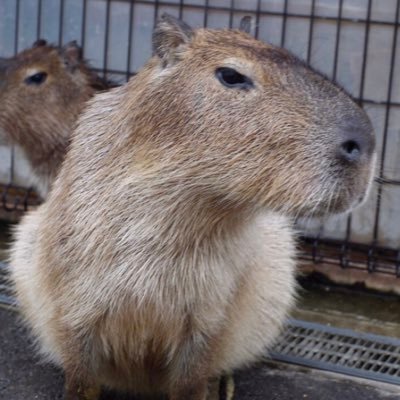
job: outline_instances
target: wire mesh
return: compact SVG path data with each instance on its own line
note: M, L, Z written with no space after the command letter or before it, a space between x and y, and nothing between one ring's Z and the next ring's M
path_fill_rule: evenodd
M328 262L350 268L362 268L372 272L383 272L399 277L400 221L400 157L400 137L398 127L400 123L400 56L398 49L400 0L366 0L362 2L354 0L67 0L3 0L0 4L0 57L10 57L41 38L60 45L76 39L84 50L84 55L91 63L95 71L122 84L151 57L151 33L157 17L164 11L183 19L194 27L208 26L213 28L236 27L244 15L251 15L255 23L253 33L257 38L288 49L344 87L368 113L377 132L379 159L376 180L369 199L363 208L348 216L326 221L300 222L304 235L303 258L315 262ZM27 186L21 152L2 143L0 138L0 178L1 206L7 210L18 200L9 200L11 187ZM30 200L36 205L37 201L30 191L17 202L28 207Z

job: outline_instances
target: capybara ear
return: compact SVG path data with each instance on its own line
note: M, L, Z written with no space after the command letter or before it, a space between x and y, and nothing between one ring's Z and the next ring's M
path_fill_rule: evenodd
M245 16L240 20L239 30L244 32L250 34L252 26L252 20L253 20L251 16Z
M163 62L164 67L174 64L179 58L178 54L190 41L193 35L193 31L192 28L182 21L168 14L164 13L158 21L154 30L152 39L153 45L153 51Z
M44 39L38 39L38 40L34 42L32 46L33 48L38 47L46 46L47 45L47 41Z
M67 67L69 67L73 69L79 65L82 60L82 51L81 47L79 47L76 41L72 41L64 45L61 49L61 53L64 59L64 61Z

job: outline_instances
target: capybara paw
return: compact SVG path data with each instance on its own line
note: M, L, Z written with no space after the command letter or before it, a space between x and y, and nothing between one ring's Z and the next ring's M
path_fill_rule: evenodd
M234 380L232 375L228 375L212 380L209 384L209 390L207 400L233 400L234 394Z
M96 387L88 387L84 388L80 386L78 387L70 388L66 388L64 400L98 400L100 396L100 388Z

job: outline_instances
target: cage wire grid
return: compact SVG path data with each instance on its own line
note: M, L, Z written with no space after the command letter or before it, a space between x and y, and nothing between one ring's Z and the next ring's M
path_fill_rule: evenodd
M85 57L91 61L94 70L121 83L125 82L144 62L151 54L151 31L159 15L165 11L182 19L196 27L237 27L241 16L250 15L254 21L252 34L258 38L289 49L347 89L353 97L370 115L378 136L378 164L372 197L362 213L341 218L340 222L303 224L302 250L300 257L308 262L339 265L344 268L354 268L400 277L400 229L393 228L389 241L385 232L385 225L396 210L392 203L388 205L387 192L393 198L400 183L400 165L392 170L387 166L388 149L400 156L400 143L392 138L400 133L393 127L400 108L400 90L394 89L400 85L396 78L400 62L398 51L400 0L335 0L97 0L3 0L0 5L0 57L9 57L30 46L35 40L42 38L59 45L75 39L83 48ZM0 144L0 157L7 158L7 173L0 174L1 185L0 205L5 211L24 210L38 203L38 198L17 176L19 156L14 148ZM357 73L352 82L342 72L347 64L356 63L350 56L355 50L358 56ZM385 38L385 62L381 62L379 74L369 72L377 69L375 59L381 55L379 46ZM371 80L378 77L382 83L378 96L371 90ZM356 47L349 47L349 32L359 40ZM321 49L321 43L329 48L329 54ZM385 31L378 40L376 34ZM329 60L321 64L323 57ZM295 42L301 36L303 41Z

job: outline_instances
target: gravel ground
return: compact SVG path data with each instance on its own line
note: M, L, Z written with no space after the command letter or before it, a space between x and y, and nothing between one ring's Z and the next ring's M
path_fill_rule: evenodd
M271 363L260 367L238 373L235 378L236 386L235 400L377 400L381 399L388 400L400 399L400 388L389 385L376 384L372 382L350 379L345 377L287 365ZM0 400L51 400L62 399L63 376L59 371L47 365L41 364L35 356L25 331L17 323L16 313L0 308ZM105 392L101 400L127 400L132 398Z

